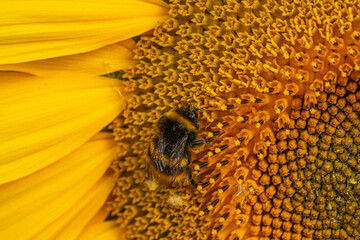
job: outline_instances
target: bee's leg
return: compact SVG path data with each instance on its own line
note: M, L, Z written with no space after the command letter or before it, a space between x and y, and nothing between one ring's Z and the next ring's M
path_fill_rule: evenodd
M192 184L196 189L198 185L192 178L192 174L191 169L189 164L186 168L186 172L187 176L190 181L191 185Z
M152 169L151 171L149 168L148 173L148 177L150 181L155 181L156 179L155 175Z
M205 140L198 140L196 141L195 141L191 143L191 147L195 147L200 146L204 144L205 144Z
M174 183L176 179L174 176L171 181L168 183L167 188L170 188Z
M148 189L152 191L158 188L159 184L159 183L156 177L154 172L153 171L149 169L148 172L148 178L144 183L147 187Z

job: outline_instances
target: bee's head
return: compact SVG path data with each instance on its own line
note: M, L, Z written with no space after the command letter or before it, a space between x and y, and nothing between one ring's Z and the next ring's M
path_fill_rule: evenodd
M198 128L198 118L197 109L193 106L189 104L185 104L183 107L176 109L177 114L178 113L189 120Z

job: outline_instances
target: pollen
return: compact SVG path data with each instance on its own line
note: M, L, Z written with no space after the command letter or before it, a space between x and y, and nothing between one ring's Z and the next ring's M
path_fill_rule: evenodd
M180 163L180 165L181 167L185 167L187 164L187 159L183 158Z
M168 200L169 203L174 206L181 206L183 205L183 201L182 200L179 196L175 195L177 196L170 196Z
M275 0L255 1L225 0L221 1L199 0L178 0L170 3L168 20L159 24L152 33L140 37L135 52L136 65L121 76L127 80L128 103L123 113L115 120L113 127L119 148L118 160L113 164L117 181L109 207L113 216L127 228L127 239L228 239L232 240L251 239L358 239L360 235L360 147L360 94L359 90L360 6L356 1L285 1ZM192 178L198 187L193 186L187 178L175 178L173 183L166 187L149 184L147 153L150 141L157 133L156 123L163 114L180 106L188 101L199 111L199 139L205 139L203 147L190 149Z
M157 182L154 180L147 180L146 182L145 180L145 184L149 189L149 190L153 191L154 190L157 188L158 188L159 185L158 182Z

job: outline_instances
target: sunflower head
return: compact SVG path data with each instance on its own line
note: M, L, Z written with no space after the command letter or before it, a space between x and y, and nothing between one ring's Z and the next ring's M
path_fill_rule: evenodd
M133 228L129 230L129 237L184 239L301 239L347 238L356 239L359 235L359 222L358 196L359 168L358 151L359 138L358 95L360 33L357 29L359 25L359 4L349 1L296 1L289 3L282 1L268 0L263 2L227 0L223 2L196 0L171 2L169 13L171 17L156 28L152 36L142 37L137 44L135 67L125 73L129 80L128 90L132 95L129 104L122 117L117 119L114 126L119 145L123 151L114 167L120 176L115 191L115 200L111 202L114 213L134 227L143 222L143 228ZM162 188L152 191L145 186L146 156L147 145L156 134L156 124L159 117L187 101L199 108L199 137L205 139L205 147L191 150L192 171L193 177L198 184L196 189L190 186Z

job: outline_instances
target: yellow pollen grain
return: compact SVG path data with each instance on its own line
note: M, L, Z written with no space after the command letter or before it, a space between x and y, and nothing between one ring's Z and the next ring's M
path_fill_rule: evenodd
M215 148L215 153L220 153L221 151L221 149L219 148Z
M248 188L250 193L253 194L254 194L255 190L256 189L252 186L251 186Z
M352 48L348 50L348 54L352 56L355 54L354 48L353 50Z
M159 185L158 182L151 180L146 181L145 183L151 192L152 191L153 191L158 188Z
M186 159L182 159L180 163L181 168L182 167L185 167L187 164L187 160Z
M285 96L287 96L291 95L291 92L288 90L284 90L284 92L283 92Z

